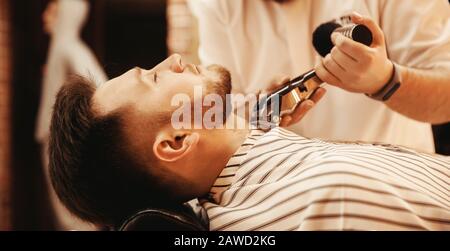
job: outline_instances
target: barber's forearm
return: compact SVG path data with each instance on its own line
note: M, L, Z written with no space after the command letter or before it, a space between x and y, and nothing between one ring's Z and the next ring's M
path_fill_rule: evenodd
M450 69L443 68L430 70L420 70L399 66L402 78L402 85L386 104L392 109L404 115L416 120L434 124L442 124L450 121Z

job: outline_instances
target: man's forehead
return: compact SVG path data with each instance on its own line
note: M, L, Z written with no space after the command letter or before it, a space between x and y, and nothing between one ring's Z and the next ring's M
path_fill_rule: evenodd
M119 108L132 100L131 96L135 93L132 88L136 87L136 78L127 73L120 76L110 80L101 85L96 91L93 97L93 102L96 110L102 114L106 114Z

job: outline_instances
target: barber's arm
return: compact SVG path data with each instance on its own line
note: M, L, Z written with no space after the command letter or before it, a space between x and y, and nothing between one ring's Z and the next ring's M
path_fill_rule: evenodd
M373 32L374 40L372 46L368 47L353 41L339 34L333 34L332 39L335 46L330 54L316 66L316 73L323 81L351 92L374 95L383 90L386 84L390 82L395 70L401 80L401 86L385 103L392 109L409 117L417 120L435 124L444 123L450 121L450 68L448 63L438 67L419 69L398 65L396 68L388 57L384 33L374 21L367 17L363 17L357 14L352 15L353 22L366 25ZM442 48L448 48L450 43L448 40ZM448 53L445 49L442 53Z

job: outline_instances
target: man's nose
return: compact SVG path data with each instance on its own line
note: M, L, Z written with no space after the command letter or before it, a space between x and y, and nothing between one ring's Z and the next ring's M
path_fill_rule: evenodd
M174 54L169 57L170 66L170 70L177 73L182 73L184 70L184 64L183 66L181 55L178 54Z

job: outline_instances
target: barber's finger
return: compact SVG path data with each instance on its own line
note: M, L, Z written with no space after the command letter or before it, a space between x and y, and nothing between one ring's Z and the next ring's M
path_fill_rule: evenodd
M282 127L287 127L291 125L292 117L288 115L286 115L282 117L281 121L279 126Z
M275 77L271 82L271 85L280 85L289 81L290 79L290 77L288 76L279 76Z
M316 104L321 100L326 93L326 89L320 87L320 88L317 89L311 97L310 100L314 102Z
M353 22L357 24L361 24L364 25L369 28L369 29L372 33L373 37L373 40L372 47L376 47L379 46L384 45L385 41L384 40L384 34L380 26L375 23L374 20L369 17L365 16L363 16L357 12L353 12L351 15L352 21Z
M327 83L332 85L339 86L341 82L340 81L340 80L327 70L322 61L320 61L318 65L315 68L316 75L323 81Z
M271 81L269 86L265 91L270 93L271 92L276 90L285 84L290 81L290 77L288 76L277 76Z
M361 43L352 40L352 39L348 38L341 34L336 32L332 34L332 40L336 47L343 52L358 62L364 62L367 56L367 52L370 48Z
M358 62L350 56L345 53L338 48L339 47L334 47L331 52L330 54L334 61L339 65L345 70L348 72L351 71L355 71L359 66Z
M339 80L339 82L342 82L342 80L340 77L340 76L344 76L346 73L346 71L338 64L334 60L330 54L329 54L323 59L323 64L328 71L329 72Z
M306 115L308 111L309 111L314 107L315 103L311 100L307 100L303 102L290 114L285 116L283 116L282 121L280 124L281 127L287 127L297 123Z

